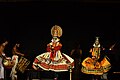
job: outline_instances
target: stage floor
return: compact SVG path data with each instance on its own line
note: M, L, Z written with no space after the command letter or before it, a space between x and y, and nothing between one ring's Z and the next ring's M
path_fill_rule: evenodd
M18 72L18 80L54 80L55 74L58 74L58 80L70 80L70 75L69 71L63 72L57 72L57 73L50 71L38 71L31 69L26 70L24 73L22 73ZM120 80L120 72L114 71L116 72L109 72L107 78L108 76L108 80ZM93 75L91 75L80 73L79 80L93 80ZM9 76L9 72L11 71L7 70L7 73L5 75L5 80L11 80L11 78ZM73 77L77 75L72 74L72 80L75 80ZM98 79L101 80L103 79Z

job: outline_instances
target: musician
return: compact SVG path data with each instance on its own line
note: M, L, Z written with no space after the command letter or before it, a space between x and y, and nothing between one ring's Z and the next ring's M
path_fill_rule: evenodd
M12 54L13 52L12 61L14 62L14 66L13 66L11 71L10 76L12 80L17 80L17 76L18 78L17 74L16 65L17 67L18 60L20 56L24 56L24 54L22 54L17 48L21 45L19 44L15 44L14 48L13 46Z
M8 41L6 41L0 45L0 80L4 80L4 70L3 63L2 63L4 58L6 58L6 54L3 52L5 47L8 43Z

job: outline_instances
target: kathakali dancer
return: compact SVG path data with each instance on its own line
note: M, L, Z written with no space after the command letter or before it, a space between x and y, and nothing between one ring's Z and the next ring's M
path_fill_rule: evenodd
M81 71L86 74L100 75L104 75L103 74L108 72L111 68L111 65L108 57L107 56L106 54L102 60L100 60L101 55L105 53L103 53L101 52L103 48L101 48L101 46L99 42L99 37L96 37L95 44L94 42L93 47L94 48L90 49L90 52L92 56L92 58L90 57L85 58L82 63L82 66Z
M60 26L56 25L52 27L51 30L52 39L50 43L48 44L47 45L47 50L46 52L41 54L36 57L33 63L33 68L36 70L40 69L39 68L47 71L51 70L49 71L59 72L64 71L68 71L71 66L73 69L74 65L74 60L72 58L65 54L61 52L62 45L59 41L61 40L58 38L62 36L62 28Z

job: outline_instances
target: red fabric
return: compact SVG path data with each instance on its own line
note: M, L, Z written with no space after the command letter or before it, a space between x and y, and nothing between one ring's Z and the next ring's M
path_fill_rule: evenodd
M39 61L39 60L35 58L34 63L38 63Z
M50 46L47 46L47 51L50 52L51 50Z
M51 52L50 54L50 58L53 60L55 58L56 52Z
M63 64L65 65L49 65L45 63L41 63L40 65L46 69L50 69L59 70L68 70L68 65Z
M52 50L49 44L47 47L47 51L50 52L50 58L53 59L55 58L56 52L57 51L61 49L62 45L55 46Z
M56 51L61 49L61 46L58 46L54 47L54 50Z

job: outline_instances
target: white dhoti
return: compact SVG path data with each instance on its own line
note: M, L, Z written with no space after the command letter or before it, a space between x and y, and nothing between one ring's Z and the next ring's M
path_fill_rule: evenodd
M4 80L4 68L2 62L3 58L2 60L2 57L0 57L0 78L3 78Z

